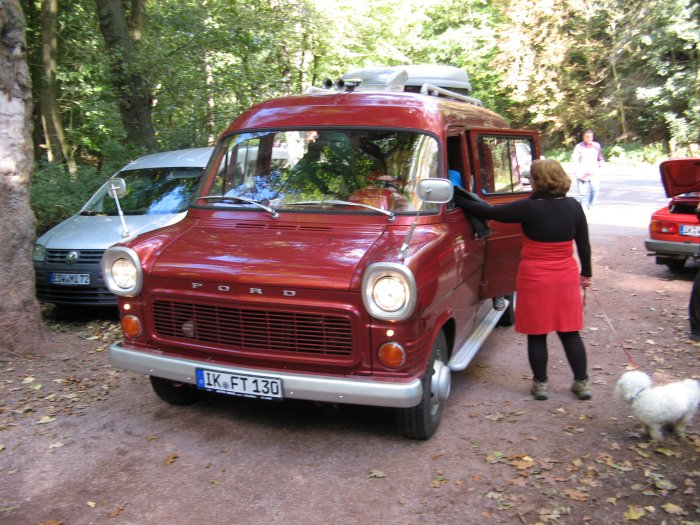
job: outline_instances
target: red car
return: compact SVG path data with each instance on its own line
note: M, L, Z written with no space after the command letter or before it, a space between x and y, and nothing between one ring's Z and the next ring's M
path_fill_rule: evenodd
M671 198L669 204L653 213L649 228L649 238L645 242L645 247L656 256L656 264L666 264L671 270L678 270L682 268L689 257L700 256L700 211L697 207L700 203L700 158L688 158L686 159L673 159L665 161L660 164L661 179L667 196Z

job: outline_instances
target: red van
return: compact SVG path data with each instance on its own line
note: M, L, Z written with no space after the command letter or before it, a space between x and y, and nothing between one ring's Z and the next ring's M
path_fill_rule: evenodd
M453 184L458 184L494 204L528 197L529 163L540 155L537 132L511 129L505 120L468 96L468 78L460 69L443 66L411 66L352 72L335 84L303 94L271 100L249 108L222 134L185 220L108 249L101 263L106 281L118 296L124 339L109 349L113 366L147 374L158 397L174 405L193 402L201 390L278 401L288 399L396 407L400 432L414 439L429 439L440 422L443 404L450 394L451 372L465 369L495 325L513 323L513 293L521 243L521 226L492 223L490 235L481 234L452 202Z

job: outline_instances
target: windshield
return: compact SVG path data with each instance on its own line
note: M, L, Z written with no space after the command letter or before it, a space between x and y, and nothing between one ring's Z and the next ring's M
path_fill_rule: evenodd
M126 194L120 198L120 205L124 214L129 215L173 214L185 211L188 207L200 177L205 169L197 167L181 167L177 168L154 168L130 170L118 172L117 176L124 179L126 183ZM90 200L82 211L80 215L117 215L117 207L114 199L107 194L107 189L104 185Z
M421 205L413 189L420 179L438 176L438 144L436 139L429 135L411 131L343 129L318 129L314 130L285 130L235 134L224 138L214 154L212 167L217 176L205 184L198 204L256 209L256 203L273 208L278 211L321 210L343 211L349 213L376 213L380 211L403 213L415 213ZM422 212L438 210L436 204L424 204Z

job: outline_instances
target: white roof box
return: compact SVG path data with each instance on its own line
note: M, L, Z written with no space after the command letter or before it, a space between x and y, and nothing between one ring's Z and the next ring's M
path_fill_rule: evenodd
M471 86L468 75L465 71L453 66L439 65L403 65L380 68L370 68L351 71L342 76L342 81L347 85L354 81L360 81L354 90L361 91L379 90L384 91L405 91L420 92L422 87L426 84L466 95L471 92Z

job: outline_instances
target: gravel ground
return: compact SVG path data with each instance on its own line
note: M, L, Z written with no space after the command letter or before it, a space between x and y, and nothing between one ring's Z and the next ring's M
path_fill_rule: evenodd
M436 435L426 443L407 440L397 435L391 410L295 402L273 403L209 396L189 407L168 406L154 396L146 377L109 367L105 348L119 333L114 314L63 316L48 308L46 315L54 342L50 351L29 358L0 362L0 524L187 524L191 523L286 524L422 524L426 523L535 524L700 524L700 435L696 421L684 442L670 435L663 443L649 443L627 407L612 398L613 385L629 364L622 347L627 348L637 365L660 383L688 377L699 378L699 345L687 340L687 303L695 265L674 275L645 255L642 228L613 228L591 218L594 253L594 286L587 298L585 335L594 394L592 402L577 401L569 391L571 375L556 337L550 339L550 400L535 402L528 393L530 383L524 337L505 327L492 335L468 370L453 377L453 392Z

